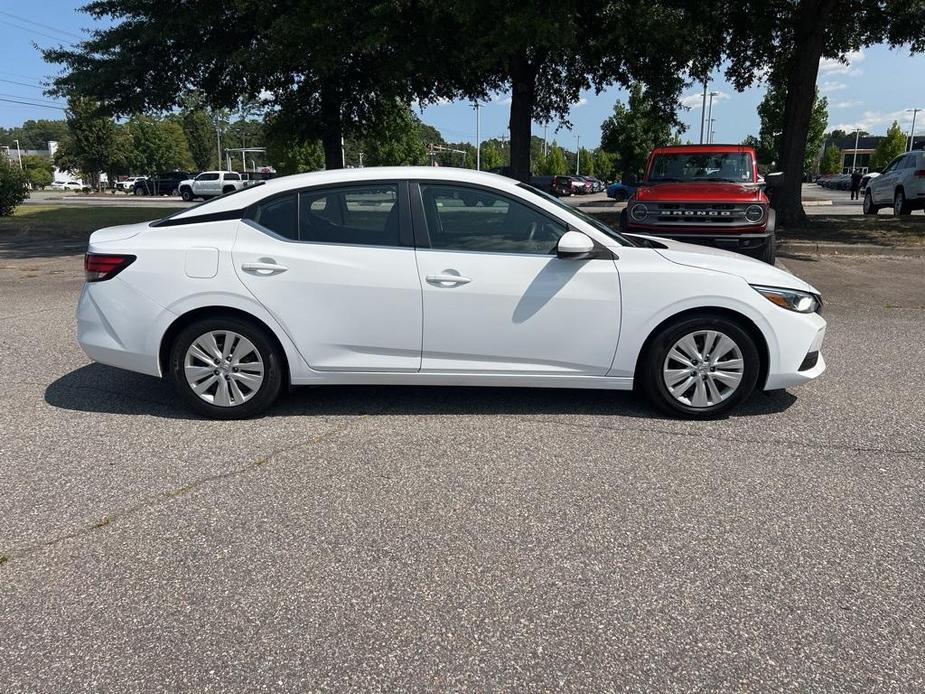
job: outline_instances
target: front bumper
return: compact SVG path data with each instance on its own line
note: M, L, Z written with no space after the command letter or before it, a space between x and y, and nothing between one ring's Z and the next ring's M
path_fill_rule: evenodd
M793 314L786 319L788 325L776 334L784 336L778 346L779 355L776 368L769 371L764 390L775 390L803 384L820 376L826 370L826 364L822 354L822 346L826 330L826 323L819 314Z
M671 239L687 243L710 246L726 250L739 251L746 251L757 250L765 246L772 233L766 229L756 230L752 228L746 231L738 232L725 229L721 231L702 229L695 231L680 230L676 227L668 228L651 225L627 225L626 233L635 233Z

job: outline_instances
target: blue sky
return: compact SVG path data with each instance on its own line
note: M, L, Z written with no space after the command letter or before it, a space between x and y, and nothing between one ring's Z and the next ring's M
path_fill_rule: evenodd
M83 3L77 0L1 0L0 5L0 126L9 127L31 118L60 118L63 112L54 108L55 102L42 94L40 83L56 72L56 66L45 64L34 44L43 47L74 41L91 22L89 17L76 11ZM905 109L925 106L925 55L910 56L906 49L891 50L885 46L874 46L849 56L850 65L825 60L820 68L819 87L829 100L829 127L849 130L857 126L879 135L896 119L908 133L912 117ZM710 89L721 93L714 99L715 137L716 142L740 142L747 134L758 134L757 107L765 90L759 86L738 94L717 72ZM579 135L583 146L593 148L599 144L601 122L611 113L616 100L626 100L625 91L614 87L599 94L585 93L571 111L572 130L555 132L555 123L548 128L548 137L573 150ZM468 102L453 102L426 107L422 115L424 121L438 128L448 141L475 141L475 113ZM509 96L501 93L481 108L481 132L483 138L507 136ZM696 84L685 91L681 102L692 107L680 116L689 127L683 138L698 141L700 124L700 88ZM920 113L916 126L916 136L925 136L925 113ZM8 100L22 100L42 105L16 104ZM542 137L543 126L536 124L533 132Z

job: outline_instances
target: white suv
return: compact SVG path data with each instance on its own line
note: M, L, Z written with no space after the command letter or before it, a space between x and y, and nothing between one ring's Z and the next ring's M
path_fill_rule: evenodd
M863 207L865 214L876 214L881 207L892 206L894 215L905 215L916 209L925 209L925 151L919 150L905 153L895 158L884 170L881 175L871 179L867 186Z
M245 185L240 174L236 172L224 171L209 171L198 174L195 178L182 181L179 185L179 191L183 200L190 201L196 198L207 199L242 189Z

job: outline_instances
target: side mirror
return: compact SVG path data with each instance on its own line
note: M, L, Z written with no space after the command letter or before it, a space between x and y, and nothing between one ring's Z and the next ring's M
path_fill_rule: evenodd
M559 259L570 259L577 260L589 258L593 255L594 249L594 242L586 235L577 231L572 230L566 232L559 240L557 247L557 254Z

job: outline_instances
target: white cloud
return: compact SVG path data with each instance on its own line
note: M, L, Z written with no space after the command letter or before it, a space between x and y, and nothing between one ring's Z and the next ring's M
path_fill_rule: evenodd
M894 121L898 122L907 134L912 120L912 114L903 110L889 112L871 111L865 111L857 121L837 124L833 128L852 132L857 128L875 134L883 134Z
M491 103L497 105L510 105L512 102L512 98L510 95L496 94L493 98Z
M683 96L680 100L681 106L694 110L700 109L703 103L703 94L701 92ZM718 92L713 98L714 103L730 98L730 94L723 92ZM707 102L709 105L709 96Z
M863 102L856 100L845 100L832 103L830 108L837 109L842 109L851 108L863 105Z
M819 71L821 75L826 76L836 75L857 76L863 72L854 65L864 60L865 54L859 50L857 51L850 51L844 56L847 62L843 62L839 60L831 58L823 58L820 62Z
M583 97L580 97L578 101L571 105L573 109L574 108L578 108L585 105L587 103L587 99Z
M843 90L848 88L848 85L846 83L834 81L826 81L819 84L821 91L826 92L833 92Z

